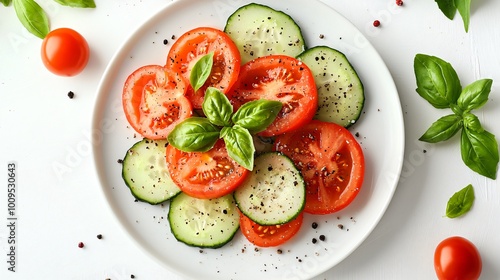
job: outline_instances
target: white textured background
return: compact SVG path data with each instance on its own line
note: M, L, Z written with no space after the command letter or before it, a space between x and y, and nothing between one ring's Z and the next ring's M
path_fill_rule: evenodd
M42 65L39 53L41 40L27 33L16 18L13 8L0 6L0 166L13 159L18 165L19 187L18 273L9 273L5 262L7 227L0 225L0 279L129 279L132 273L139 279L181 279L167 271L135 247L117 225L112 215L96 196L101 195L93 170L89 135L96 89L107 63L133 29L170 1L166 0L96 0L97 9L87 10L61 7L51 0L38 0L48 13L53 28L66 26L76 29L86 37L91 48L92 57L85 71L75 78L63 78L52 75ZM403 7L396 6L393 0L323 0L353 23L377 49L391 72L398 88L406 126L406 150L402 178L392 202L380 223L364 243L347 259L316 279L434 279L433 256L435 246L443 239L452 235L461 235L473 241L481 252L483 260L483 279L500 279L500 237L500 184L473 173L461 162L458 137L442 144L426 145L416 140L430 124L447 112L433 108L415 92L413 60L416 53L435 55L448 61L454 66L464 86L480 78L492 78L494 82L489 102L477 113L484 127L500 137L500 87L500 19L500 0L473 0L469 33L465 33L460 16L451 21L444 17L433 0L406 0ZM443 217L447 200L453 193L470 183L475 187L476 201L471 212L462 218L451 220ZM6 215L6 171L0 171L0 219ZM68 167L64 173L54 171L53 166L59 163ZM75 245L81 240L87 247L80 251ZM70 89L77 95L72 101L66 95ZM376 29L371 24L377 18L383 23ZM96 238L96 234L103 234L103 241Z

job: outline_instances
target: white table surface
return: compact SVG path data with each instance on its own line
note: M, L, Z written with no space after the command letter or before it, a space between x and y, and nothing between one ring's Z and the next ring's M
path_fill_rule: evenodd
M117 49L137 26L170 1L166 0L116 0L96 1L98 8L89 10L65 8L50 0L37 0L48 12L52 27L71 27L83 34L91 47L91 57L87 68L78 76L70 78L57 77L45 69L40 59L41 40L27 33L16 18L13 7L0 7L0 165L0 217L2 221L0 228L0 279L130 279L132 273L139 279L182 279L153 260L130 240L106 206L95 174L88 135L90 130L97 85L106 66ZM323 0L329 5L350 20L374 45L391 71L399 92L406 130L406 146L402 176L392 201L379 224L365 242L340 264L321 275L316 279L435 279L433 255L436 245L444 238L455 235L463 236L474 242L480 251L483 261L482 279L500 279L500 237L500 183L478 175L467 168L461 161L458 136L444 144L428 145L417 140L430 124L446 112L432 107L415 92L416 85L413 70L413 57L418 53L434 55L449 61L454 67L464 85L481 78L492 78L494 82L490 99L486 106L476 112L485 128L499 136L500 95L500 23L498 16L500 1L473 1L469 34L465 32L459 15L452 22L443 16L433 0L406 0L403 7L396 6L393 0ZM16 162L18 184L16 273L7 270L7 164L10 160ZM470 183L475 186L476 200L471 212L461 218L452 220L444 217L446 203L450 195ZM54 171L54 165L59 163L68 167L63 173ZM371 26L376 18L383 24L378 29ZM74 100L66 97L69 90L75 93ZM79 241L86 243L84 250L77 247ZM103 239L97 240L96 234L103 234Z

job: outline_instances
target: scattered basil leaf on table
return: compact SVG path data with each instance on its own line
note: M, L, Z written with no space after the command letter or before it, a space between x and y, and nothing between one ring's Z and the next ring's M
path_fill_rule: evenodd
M454 114L442 117L432 124L430 128L418 139L422 141L430 143L435 143L448 140L456 134L462 127L462 118Z
M447 204L446 211L446 216L449 218L456 218L463 215L468 212L471 208L475 199L474 190L473 186L470 184L454 194L449 200Z
M454 3L454 0L436 0L437 3L439 8L448 19L452 20L454 17L456 13L457 9Z
M229 156L239 164L249 170L253 170L255 149L252 134L263 130L273 122L282 107L282 102L266 100L261 100L249 102L243 105L233 114L233 108L228 98L219 90L210 86L206 91L202 105L202 109L206 117L192 117L187 119L176 125L169 135L167 139L172 146L182 151L189 152L204 152L210 150L221 137L224 140Z
M461 16L464 26L465 31L468 32L469 25L470 21L470 12L471 0L435 0L439 8L448 19L453 20L456 14L457 10Z
M192 152L196 151L203 152L210 150L219 138L220 130L209 121L208 119L200 117L191 117L176 125L175 127L168 136L167 140L171 145L180 150L187 152Z
M446 108L450 108L450 104L456 103L461 91L461 85L457 73L449 63L435 56L429 56L421 54L416 54L414 61L414 71L417 78L417 93L435 107L441 109Z
M457 101L457 105L465 112L469 112L474 109L477 109L481 107L488 101L489 93L490 93L493 81L490 79L482 79L474 82L464 88L462 92Z
M492 179L496 179L497 167L499 160L498 149L498 145L494 135L485 130L479 132L466 128L464 128L462 132L461 143L461 153L462 159L467 166L474 171L482 175Z
M53 0L56 2L64 6L74 7L79 8L95 8L96 6L94 0Z
M202 104L202 108L203 112L209 121L213 124L219 126L231 126L231 116L233 113L233 107L227 97L220 91L212 87L210 87L206 90L204 99Z
M237 124L244 128L248 129L252 133L257 133L262 131L266 129L275 119L280 111L282 107L282 103L278 101L262 100L257 100L249 102L242 105L237 112L233 115L232 119L233 123Z
M494 135L484 129L479 120L471 111L484 105L488 100L493 81L489 79L483 79L473 82L462 89L459 78L451 64L437 57L421 54L416 54L414 61L414 69L417 86L417 93L435 107L440 109L449 108L455 113L442 117L432 124L418 140L435 143L447 140L454 136L458 131L462 130L460 143L462 160L470 169L482 175L492 179L496 179L497 170L499 159L498 144Z
M235 125L231 127L226 127L222 128L221 133L221 137L224 140L226 147L229 156L239 164L245 168L249 170L253 170L254 164L254 154L255 150L252 136L248 130L238 125Z
M213 63L213 59L214 53L212 52L201 57L195 64L191 70L190 77L190 83L194 90L196 91L203 86L203 85L206 81L210 75L212 69Z
M464 28L467 33L468 31L470 20L470 14L471 0L454 0L454 3L456 7L462 18L464 24Z
M50 30L48 18L45 12L35 1L31 0L14 0L13 2L15 11L18 18L26 29L31 33L36 36L42 39L48 34Z

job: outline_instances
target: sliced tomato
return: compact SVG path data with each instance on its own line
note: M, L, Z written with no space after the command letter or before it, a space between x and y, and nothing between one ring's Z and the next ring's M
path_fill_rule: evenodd
M337 124L314 120L305 126L295 131L281 135L276 137L275 149L290 157L294 162L301 172L306 183L306 203L304 211L313 214L328 214L341 210L351 203L361 189L364 177L365 166L363 153L360 145L347 129Z
M184 79L177 73L158 65L148 65L140 68L133 72L127 79L124 86L122 97L123 106L127 119L132 127L140 134L144 137L150 139L165 139L173 128L180 122L192 115L192 107L189 101L185 96L186 86Z
M273 247L281 245L291 239L299 230L303 222L303 213L299 214L295 219L287 223L281 225L277 225L263 226L256 223L250 219L240 212L240 227L243 234L251 243L257 246L262 247Z
M239 78L233 89L228 96L236 110L243 104L247 102L260 99L275 100L283 103L282 109L273 123L264 131L258 134L268 137L281 134L298 128L312 120L317 108L318 101L317 90L313 76L309 68L299 60L288 56L280 55L272 55L255 59L242 66Z
M166 153L166 159L169 173L172 179L178 186L181 190L191 196L198 198L215 198L223 196L232 192L235 188L239 186L249 173L249 171L230 158L228 154L223 140L219 140L212 149L206 152L184 152L177 149L170 145L167 146Z
M239 51L228 35L218 29L207 27L200 27L187 32L180 36L170 49L165 66L181 73L188 82L190 79L191 70L198 60L205 55L213 52L214 53L212 70L206 82L198 91L194 92L194 90L189 84L187 94L194 108L201 108L205 91L207 87L215 87L225 93L236 81L241 67L241 60Z

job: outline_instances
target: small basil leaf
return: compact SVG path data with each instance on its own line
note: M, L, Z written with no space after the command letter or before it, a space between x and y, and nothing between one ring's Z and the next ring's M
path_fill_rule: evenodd
M474 109L480 108L482 106L488 101L489 93L490 93L493 81L490 79L482 79L474 82L464 88L457 101L457 104L463 111L468 112Z
M241 106L238 110L233 116L232 119L234 123L249 130L252 133L256 133L264 130L273 122L280 111L282 107L282 103L278 101L264 100L256 100L254 101L248 102Z
M45 12L35 1L31 0L14 0L13 2L15 11L18 18L26 29L31 33L36 36L42 39L46 37L50 30L48 18Z
M210 75L212 69L213 63L213 59L214 53L209 53L200 58L195 64L191 70L190 77L190 83L194 90L196 91L203 86L206 81Z
M0 0L0 4L1 3L6 7L10 5L11 1L12 0Z
M485 130L484 129L481 124L478 118L473 114L469 113L465 113L463 117L463 122L464 126L468 129L476 132L481 133Z
M457 9L454 3L454 0L435 0L437 3L439 8L443 13L445 16L451 20L453 19L456 13Z
M420 54L416 54L414 61L414 70L416 78L418 94L426 100L432 105L437 108L449 108L451 104L455 104L461 92L461 85L457 74L451 65L447 62L437 57Z
M464 28L467 33L468 31L470 20L470 14L471 0L454 0L454 4L461 16L464 24Z
M255 150L252 136L248 130L238 125L234 125L233 127L224 127L221 132L221 136L224 140L226 147L229 156L239 164L250 171L253 170L254 164L254 156Z
M231 116L233 112L233 107L230 102L228 98L219 90L212 87L208 87L205 93L204 100L202 104L202 108L203 112L212 124L219 126L231 126Z
M171 145L180 150L187 152L204 152L209 150L214 146L220 135L220 131L217 127L210 123L208 119L200 117L191 117L176 125L175 127L169 135L167 139Z
M462 118L454 114L448 115L439 119L431 125L429 129L421 136L419 140L424 142L435 143L447 140L453 136L461 129L462 125Z
M56 2L62 5L71 7L82 8L95 8L96 6L94 0L53 0Z
M461 145L461 154L463 162L472 170L482 175L492 179L496 179L497 168L499 160L498 145L494 135L485 130L481 132L477 132L466 127L462 130Z
M468 212L471 208L475 199L474 191L473 186L470 184L454 194L449 200L447 204L446 211L446 216L449 218L456 218L463 215Z

